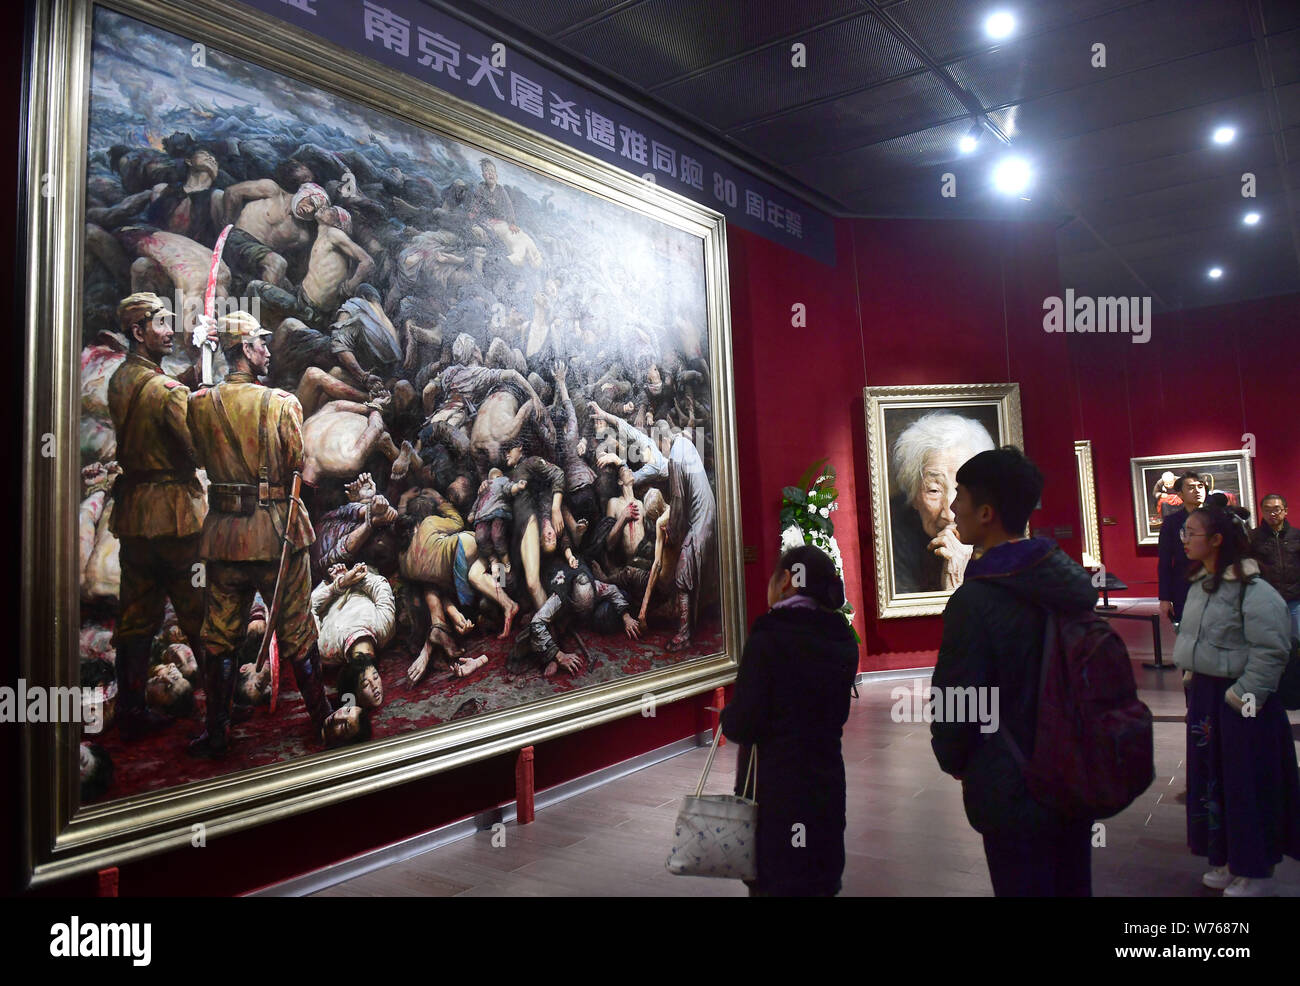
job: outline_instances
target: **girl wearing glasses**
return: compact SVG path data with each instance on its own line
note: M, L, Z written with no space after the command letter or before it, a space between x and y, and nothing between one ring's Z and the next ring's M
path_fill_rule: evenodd
M1187 816L1189 846L1193 854L1208 857L1211 868L1201 882L1230 896L1265 896L1273 894L1272 868L1286 855L1300 859L1300 774L1288 718L1275 692L1290 652L1288 611L1280 595L1259 576L1259 566L1251 554L1244 509L1213 501L1191 513L1182 532L1183 548L1194 569L1173 658L1189 686L1187 750L1188 778Z

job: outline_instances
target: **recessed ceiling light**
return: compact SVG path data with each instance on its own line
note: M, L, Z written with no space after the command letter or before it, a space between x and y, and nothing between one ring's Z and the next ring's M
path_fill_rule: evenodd
M995 166L992 177L994 185L1001 192L1011 195L1020 195L1028 188L1032 180L1032 173L1029 163L1023 158L1016 156L1012 156L1003 159Z
M1213 131L1212 138L1215 144L1225 145L1230 143L1234 140L1236 133L1235 128L1228 126L1220 126Z
M984 28L987 35L994 39L1002 39L1008 37L1015 29L1015 20L1011 13L1004 11L998 11L988 16L984 23Z
M1254 211L1246 213L1243 217L1243 223L1247 225L1255 225L1259 223L1261 217L1259 213Z
M1216 279L1222 278L1223 272L1222 268L1216 266L1211 268L1208 272L1209 278L1218 280Z

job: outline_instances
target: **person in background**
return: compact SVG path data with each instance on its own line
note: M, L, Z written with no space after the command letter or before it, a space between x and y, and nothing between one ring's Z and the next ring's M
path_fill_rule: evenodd
M844 841L846 791L841 738L858 664L858 650L852 631L839 609L845 601L843 584L830 557L816 547L804 545L784 552L766 588L770 610L755 621L744 649L732 701L721 713L721 727L726 738L758 749L756 796L758 805L756 879L750 885L751 896L833 896L839 892L845 860ZM739 794L748 758L742 748L737 783Z
M1159 607L1161 613L1175 625L1180 622L1184 604L1188 591L1188 561L1182 547L1181 532L1191 511L1199 508L1205 503L1207 489L1199 474L1192 470L1186 470L1173 485L1183 504L1182 508L1166 516L1161 524L1158 542L1158 563Z
M1262 576L1281 596L1286 603L1290 614L1292 640L1300 639L1300 530L1290 525L1287 519L1287 500L1279 494L1268 494L1261 502L1262 523L1252 533L1251 546L1260 566Z
M1221 497L1226 505L1233 506L1237 506L1237 495L1230 490L1224 490L1220 491L1215 489L1215 478L1213 473L1208 471L1200 474L1200 479L1207 492L1207 499L1212 496L1217 496Z
M1091 820L1067 820L1029 795L1022 771L998 730L1006 729L1028 761L1033 755L1047 613L1088 613L1097 598L1088 572L1048 539L1023 537L1044 485L1042 473L1018 448L1008 446L980 453L965 462L956 473L957 494L952 506L959 537L977 554L944 610L942 641L931 684L940 698L955 688L972 695L987 694L997 722L935 720L931 725L932 747L942 770L962 781L964 807L971 826L981 834L995 896L1091 896Z
M1251 550L1245 510L1215 502L1190 513L1182 534L1186 554L1195 567L1174 652L1174 664L1183 670L1190 692L1187 718L1188 844L1193 854L1208 857L1211 868L1201 879L1206 887L1223 890L1225 896L1266 896L1272 893L1272 870L1285 854L1300 859L1300 773L1287 715L1275 693L1290 652L1288 611L1277 591L1261 578Z

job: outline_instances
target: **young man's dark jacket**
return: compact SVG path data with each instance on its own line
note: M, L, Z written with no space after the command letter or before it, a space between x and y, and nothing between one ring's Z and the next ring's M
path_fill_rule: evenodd
M851 691L858 666L858 647L842 614L821 608L775 608L755 620L744 651L733 698L720 717L724 735L737 743L758 745L757 891L777 895L824 895L838 892L845 861L844 842L846 789L841 744L842 728L848 716ZM796 824L803 826L804 845L795 845Z
M1095 605L1097 594L1089 574L1048 539L1036 538L998 545L967 565L963 583L955 590L945 610L942 643L932 682L933 688L997 687L998 728L1009 731L1026 758L1032 756L1037 718L1037 703L1047 609L1069 612L1088 611ZM1028 796L1022 775L1004 739L994 732L980 732L980 722L939 722L931 724L932 746L942 770L963 780L963 801L970 824L980 833L1033 832L1060 820Z
M1158 600L1173 602L1173 620L1180 621L1190 585L1189 575L1191 567L1184 549L1181 533L1190 515L1186 508L1181 508L1163 519L1158 537L1157 554Z
M1284 520L1280 531L1275 532L1267 523L1263 523L1252 532L1252 545L1259 561L1263 577L1288 602L1300 600L1300 530Z

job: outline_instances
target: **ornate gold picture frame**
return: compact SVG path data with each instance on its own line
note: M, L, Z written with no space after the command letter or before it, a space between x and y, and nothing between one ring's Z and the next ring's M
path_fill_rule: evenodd
M1090 440L1076 440L1074 445L1081 517L1082 549L1081 562L1084 568L1094 569L1102 565L1101 543L1092 444Z
M725 229L721 215L366 59L349 53L237 4L215 6L190 0L55 0L36 5L26 126L27 302L25 340L22 675L31 687L78 687L80 625L78 519L82 406L78 359L84 340L88 126L96 11L131 18L194 43L296 81L326 103L336 99L431 133L507 166L624 212L631 222L659 225L698 247L711 401L721 646L687 660L537 700L406 733L89 805L80 804L77 767L83 727L74 721L25 726L23 796L27 869L33 886L189 844L197 824L211 837L340 801L641 712L648 694L661 705L731 682L743 641L743 594Z
M970 553L943 530L951 525L950 503L955 495L955 472L965 459L983 450L1009 444L1023 446L1019 384L991 384L866 387L864 393L871 490L878 617L891 618L940 614L960 578Z
M1252 528L1258 523L1258 508L1255 499L1251 449L1242 448L1220 451L1135 457L1131 459L1131 483L1138 545L1158 545L1161 526L1164 516L1182 509L1182 502L1174 488L1178 478L1188 470L1197 471L1209 492L1222 492L1227 496L1230 504L1244 507L1249 511Z

